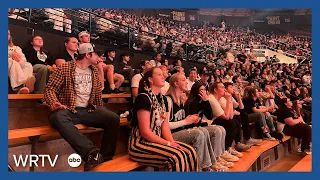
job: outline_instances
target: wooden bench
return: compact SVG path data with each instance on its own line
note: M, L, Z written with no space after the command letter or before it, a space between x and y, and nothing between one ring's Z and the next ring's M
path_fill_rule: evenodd
M299 161L296 165L289 170L289 172L312 172L312 155L306 155L303 159Z
M122 155L124 156L119 157L107 162L103 163L92 170L94 172L127 172L143 166L143 165L130 159L129 155Z
M279 141L271 141L265 140L258 146L253 146L246 152L241 152L243 153L243 157L239 158L239 161L234 163L235 165L231 168L230 169L231 172L244 172L248 171L255 161L266 151L278 145L279 145ZM288 136L286 136L283 138L283 142L284 142L290 139L292 137Z
M42 94L8 94L8 99L11 100L16 100L33 99L37 100L38 99L43 99L44 97L44 95ZM131 96L131 94L102 94L102 98L130 98Z
M49 126L41 126L39 127L25 128L21 129L17 129L9 130L8 133L8 140L10 140L22 138L28 137L45 135L50 134L57 132L56 130ZM82 124L77 124L76 126L79 130L90 129L98 129L96 128L88 127ZM125 126L123 125L128 125L129 121L125 118L121 118L120 121L120 125Z

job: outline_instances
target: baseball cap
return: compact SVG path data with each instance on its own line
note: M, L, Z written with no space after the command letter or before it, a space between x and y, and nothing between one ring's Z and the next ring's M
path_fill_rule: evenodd
M79 39L84 35L86 35L84 34L90 35L87 31L83 31L78 34Z
M212 70L210 70L205 67L201 69L199 73L201 75L209 75L209 76L213 73Z
M92 52L94 52L94 48L93 48L92 44L88 43L83 43L79 45L79 49L78 50L79 54L84 54Z

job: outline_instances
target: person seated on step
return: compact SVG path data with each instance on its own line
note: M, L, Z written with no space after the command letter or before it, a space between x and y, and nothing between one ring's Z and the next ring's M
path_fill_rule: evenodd
M189 145L181 142L175 141L171 133L169 126L169 111L167 98L160 93L165 81L164 77L160 68L156 67L147 70L145 73L139 84L139 94L136 99L133 106L133 116L131 126L133 127L130 136L128 146L128 153L131 159L132 160L148 166L162 168L167 168L168 171L186 172L193 171L198 171L198 158L195 149Z
M61 135L81 157L85 161L84 170L88 171L92 169L105 161L111 160L115 152L117 139L120 123L120 117L115 113L110 111L103 107L101 85L97 69L93 66L97 64L98 56L90 43L84 43L79 46L79 54L75 61L70 61L63 64L51 75L44 93L44 99L51 112L49 116L50 125L58 131ZM75 127L76 124L82 124L93 127L104 129L100 151L92 142Z
M34 91L34 85L36 80L34 76L33 75L33 68L31 64L32 63L27 62L26 58L22 51L20 47L13 44L13 40L9 29L8 32L8 74L11 86L11 87L14 91L18 91L19 94L26 94L30 93Z
M56 66L59 67L66 62L73 61L75 61L78 54L77 49L78 51L78 40L74 37L69 37L65 39L63 51L56 57L55 62Z
M197 112L192 112L191 114L187 114L185 107L185 103L187 99L184 98L184 93L187 89L186 77L180 73L176 73L170 77L170 86L167 97L169 109L170 116L169 121L169 126L173 134L173 138L188 144L194 147L197 153L199 161L199 167L204 171L228 171L228 167L233 166L233 163L229 163L228 166L225 166L220 163L216 157L216 152L221 151L224 146L224 140L225 132L222 126L205 126L207 127L196 126L202 119ZM201 86L199 82L197 85ZM211 113L208 111L209 115Z
M307 124L305 122L303 118L301 113L302 105L297 101L298 102L295 108L293 105L293 102L288 98L284 98L280 100L278 117L278 121L284 124L283 133L286 135L298 138L302 138L301 149L301 151L307 154L311 154L311 149L310 145L312 141L312 128Z
M45 88L51 72L52 73L56 69L56 65L54 64L54 60L50 52L48 51L43 47L44 43L43 38L40 36L33 36L32 38L27 44L24 48L23 51L26 57L28 62L30 62L33 66L33 71L36 75L35 76L36 80L34 93L37 94L43 94Z
M152 67L149 61L150 60L142 60L139 64L140 73L137 74L133 76L133 77L131 81L131 90L133 98L136 98L138 95L138 90L140 81L143 77L146 71Z
M115 67L115 60L114 62L116 55L116 51L113 49L108 49L104 52L103 56L100 56L100 57L105 60L102 62L102 66L105 73L107 73L109 69L108 65L113 67L113 73L114 71L113 78L114 84L112 84L109 82L108 81L110 89L108 90L107 88L105 92L108 93L108 91L112 93L124 93L118 89L120 88L120 87L124 81L124 76L118 73L118 69L116 65Z
M111 89L109 88L105 88L105 76L107 79L108 84L109 82L109 87L114 87L114 66L112 65L106 65L105 63L101 63L107 59L104 57L104 53L98 52L99 57L98 62L95 66L98 70L101 83L101 88L102 86L103 93L108 94L114 92L115 94L117 90L111 91ZM86 31L83 31L78 34L78 36L80 44L85 43L91 43L94 47L96 46L92 43L91 42L90 34Z
M232 147L233 140L234 142L237 136L240 131L241 127L240 123L235 119L234 114L234 110L233 106L232 95L226 91L224 84L220 82L216 82L209 85L209 92L208 101L210 106L209 107L212 111L213 115L211 119L207 118L206 122L210 123L224 127L225 131L226 131L224 151L222 155L220 155L221 158L229 162L237 162L243 155ZM222 97L224 97L225 101L221 100ZM247 145L244 149L248 149Z
M244 107L240 93L234 88L233 83L228 82L224 83L224 84L226 91L232 95L232 98L234 119L236 119L241 126L243 131L244 137L246 144L241 143L241 136L240 132L238 132L235 138L235 142L236 144L235 149L240 152L246 151L252 146L254 146L259 144L263 141L261 139L257 139L251 138L249 127L248 115L243 111ZM224 110L226 107L226 99L222 96L219 101L223 108Z
M117 69L119 73L119 74L123 75L126 80L131 80L134 74L134 71L131 65L129 65L130 58L130 54L126 52L125 52L120 55L120 62L118 63L118 67Z
M244 107L244 111L248 114L249 122L254 122L259 124L263 133L263 138L269 140L274 140L276 139L272 137L276 134L276 131L273 120L269 112L273 112L274 108L273 106L268 107L262 106L262 105L259 99L260 95L261 94L257 88L253 87L247 87L247 94L245 94L245 98L243 100Z

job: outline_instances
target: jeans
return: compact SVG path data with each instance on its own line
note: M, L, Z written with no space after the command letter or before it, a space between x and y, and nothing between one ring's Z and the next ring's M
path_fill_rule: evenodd
M194 148L197 154L199 167L202 168L210 167L210 166L215 164L216 163L216 159L214 153L213 148L211 144L209 132L204 128L200 127L199 128L195 128L185 129L175 132L172 134L174 139L190 145Z
M283 132L286 135L298 138L302 138L302 142L301 147L302 152L305 150L309 150L310 148L310 143L312 140L312 129L309 125L300 123L293 126L285 125Z
M83 124L87 126L104 129L100 152L102 155L105 161L111 160L114 155L115 151L119 128L120 123L120 119L118 115L108 110L103 107L97 107L95 111L89 113L87 108L76 108L77 113L73 113L69 110L65 109L61 109L53 112L49 114L49 121L52 127L56 129L60 134L83 159L86 161L89 154L93 152L98 150L89 139L78 130L74 125L79 124Z
M36 74L35 76L36 80L34 93L36 94L40 94L44 93L44 92L48 78L49 78L50 71L48 69L46 65L42 64L37 64L33 66L33 72L37 73Z
M238 132L240 127L237 125L237 121L235 119L231 119L227 120L220 118L218 118L213 121L213 124L219 125L223 127L224 127L225 131L226 131L225 144L225 150L228 150L232 145L234 139L235 141L235 138Z

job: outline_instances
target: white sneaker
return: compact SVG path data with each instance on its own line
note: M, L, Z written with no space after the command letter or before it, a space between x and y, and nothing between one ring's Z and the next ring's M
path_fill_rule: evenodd
M227 151L225 151L220 157L229 162L235 162L239 161L239 158L238 157L231 154Z
M211 166L210 168L214 170L212 171L219 172L228 172L229 170L229 168L225 166L224 166L221 164L217 162L217 163Z
M229 153L239 158L243 157L243 154L239 152L232 147L231 148L230 146Z
M220 157L217 158L217 163L218 163L224 166L229 168L234 166L234 163L230 162L227 161Z

